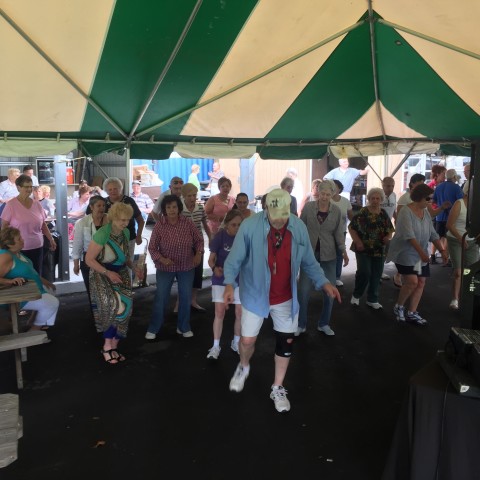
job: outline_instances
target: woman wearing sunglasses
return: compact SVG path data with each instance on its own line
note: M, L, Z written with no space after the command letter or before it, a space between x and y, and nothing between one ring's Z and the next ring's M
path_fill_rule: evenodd
M402 208L397 218L395 235L391 242L387 259L395 262L397 270L403 277L403 285L400 290L394 311L397 321L412 323L418 325L426 325L427 321L420 315L417 309L423 293L426 278L430 276L429 267L429 260L428 243L432 242L441 253L444 263L448 262L448 255L441 245L439 236L435 230L428 210L434 191L428 185L419 184L411 192L411 203ZM405 307L408 301L408 308Z

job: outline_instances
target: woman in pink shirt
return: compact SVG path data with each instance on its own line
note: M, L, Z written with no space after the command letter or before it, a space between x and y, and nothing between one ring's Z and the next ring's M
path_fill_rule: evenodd
M217 233L222 222L227 212L232 209L235 202L235 198L229 195L232 187L231 181L225 177L221 177L218 181L218 185L220 193L209 198L205 205L205 213L207 214L208 224L213 236Z
M30 198L33 189L32 180L28 175L22 174L15 181L19 195L8 202L2 214L2 229L11 226L19 230L24 241L24 245L22 253L31 260L36 271L41 275L42 274L44 236L49 240L51 250L56 250L56 244L45 222L46 216L45 212L39 201Z

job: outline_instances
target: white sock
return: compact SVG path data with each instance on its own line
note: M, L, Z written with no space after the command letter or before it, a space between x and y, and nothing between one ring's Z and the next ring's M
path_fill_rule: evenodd
M249 373L250 367L250 365L246 366L241 365L243 369L244 373Z
M220 345L220 339L214 339L213 347L219 347Z
M234 335L234 336L233 340L235 344L238 344L240 339L240 336Z

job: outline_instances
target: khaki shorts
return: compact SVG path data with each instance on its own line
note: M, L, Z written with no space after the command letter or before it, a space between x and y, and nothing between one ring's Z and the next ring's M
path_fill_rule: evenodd
M219 285L212 285L212 302L217 303L224 303L224 296L225 286ZM234 299L233 304L241 304L239 296L239 289L237 286L234 290Z
M286 302L276 305L270 306L270 315L273 321L274 330L279 332L288 333L296 333L298 326L298 314L292 319L291 313L292 305L292 301L291 299ZM256 337L259 333L264 320L264 318L249 311L244 307L242 308L241 327L241 335L245 337Z

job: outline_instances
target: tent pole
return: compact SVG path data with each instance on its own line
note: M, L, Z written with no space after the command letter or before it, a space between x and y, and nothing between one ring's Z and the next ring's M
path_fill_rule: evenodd
M402 26L382 19L377 19L377 22L395 29L399 30L430 42L435 44L476 59L480 61L480 54L475 53L471 51L464 49L440 40Z
M369 19L370 37L371 56L372 64L372 69L374 89L375 99L375 105L377 118L379 122L382 134L383 139L386 140L386 134L380 104L379 92L378 83L378 75L376 59L376 44L374 23L376 21L373 14L372 0L368 0Z
M416 145L416 143L413 143L412 145L401 161L394 170L390 176L392 177L396 176L395 175L402 166L406 161L409 157Z

